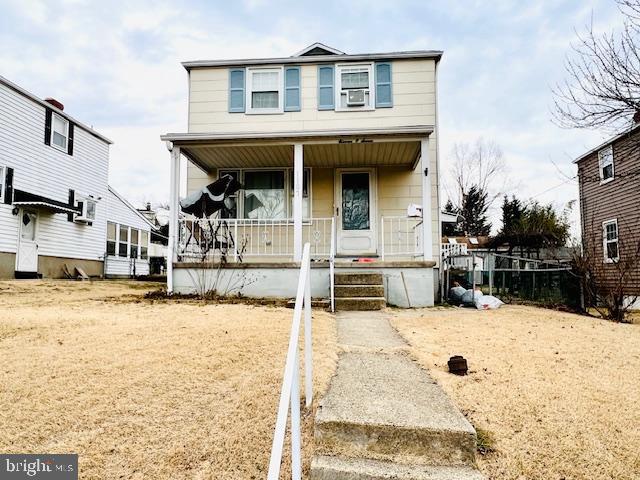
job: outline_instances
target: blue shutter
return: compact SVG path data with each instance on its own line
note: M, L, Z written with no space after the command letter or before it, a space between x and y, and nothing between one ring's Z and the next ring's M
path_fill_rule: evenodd
M245 112L245 69L229 69L229 112Z
M375 102L376 108L393 107L392 92L392 86L391 79L392 75L391 68L391 63L384 63L380 62L375 64L375 80L376 90L375 95L376 97Z
M320 65L318 68L318 110L334 110L334 65Z
M284 74L284 111L301 111L301 74L300 67L296 66L291 67L286 67Z

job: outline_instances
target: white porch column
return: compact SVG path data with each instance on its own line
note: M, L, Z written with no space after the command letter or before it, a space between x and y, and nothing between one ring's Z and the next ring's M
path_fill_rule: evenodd
M432 218L432 175L429 158L429 138L426 137L421 140L420 164L422 183L422 213L423 217L422 228L422 239L423 257L425 261L429 260L433 260Z
M170 151L171 158L170 161L170 194L169 205L170 209L168 246L167 257L167 292L173 293L173 264L177 259L178 236L179 228L179 212L180 172L180 147L173 146Z
M294 235L293 239L294 247L294 261L299 262L302 260L303 241L302 220L302 209L303 183L304 173L303 144L294 144L294 169L293 167L294 183L293 212L294 228Z

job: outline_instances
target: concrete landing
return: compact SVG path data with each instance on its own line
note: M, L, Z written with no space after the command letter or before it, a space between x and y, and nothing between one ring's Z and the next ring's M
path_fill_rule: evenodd
M480 480L484 478L475 468L476 434L473 428L430 375L408 356L406 343L391 326L383 312L341 312L337 315L338 341L343 350L339 357L337 371L325 396L320 403L316 414L314 435L316 450L311 469L311 479L362 480L396 479L407 480Z
M476 438L474 429L427 373L405 355L363 352L350 352L340 355L337 373L327 394L322 401L316 415L315 433L316 447L320 453L348 456L391 460L399 455L411 463L437 465L474 465Z
M407 465L363 459L348 459L337 457L318 456L312 460L312 480L388 480L392 479L401 480L485 480L485 477L474 468L462 467L424 466Z

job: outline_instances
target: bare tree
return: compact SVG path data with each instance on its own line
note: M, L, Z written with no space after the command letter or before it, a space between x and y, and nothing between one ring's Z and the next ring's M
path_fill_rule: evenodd
M634 121L640 120L640 0L617 0L618 6L625 18L620 31L600 34L594 32L592 21L584 34L578 34L578 42L572 46L573 54L567 57L565 64L567 78L553 89L555 99L554 118L560 126L571 128L589 128L619 131L631 126Z
M448 183L445 187L449 198L456 208L462 208L465 198L473 187L487 194L486 205L489 210L497 198L501 197L505 193L507 182L507 169L502 150L497 143L479 138L472 144L461 142L455 142L451 152L451 165L449 174L450 178Z

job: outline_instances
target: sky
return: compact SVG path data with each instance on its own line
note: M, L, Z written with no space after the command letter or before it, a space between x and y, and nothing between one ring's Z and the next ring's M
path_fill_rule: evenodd
M568 201L578 199L577 182L566 179L576 174L571 160L608 138L605 132L560 129L552 121L552 87L565 77L564 60L577 36L592 20L596 31L608 31L621 25L621 17L614 0L472 1L417 0L326 2L248 0L226 1L184 0L180 2L147 1L23 0L0 0L0 74L40 97L53 97L63 102L66 112L115 141L110 152L110 184L136 205L168 201L170 155L159 138L161 133L187 131L187 74L180 62L188 60L288 56L317 41L349 53L358 53L424 49L444 50L439 72L439 100L440 154L443 178L449 170L452 146L457 142L473 143L478 137L500 145L508 167L509 193L549 203L561 210ZM571 216L576 229L578 211Z

